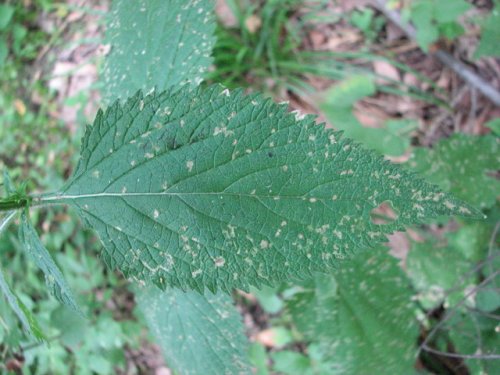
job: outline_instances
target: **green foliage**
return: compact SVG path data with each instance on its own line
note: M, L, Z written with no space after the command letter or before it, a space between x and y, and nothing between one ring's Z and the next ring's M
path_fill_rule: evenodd
M12 310L18 318L22 325L25 331L31 334L36 338L40 340L44 339L45 337L43 333L36 320L31 313L24 304L10 288L6 281L1 268L0 269L0 289L7 302Z
M362 31L364 35L368 42L373 42L385 24L385 19L379 16L375 16L375 10L368 8L361 10L356 10L350 15L349 20L353 25Z
M462 280L462 278L470 268L470 262L455 248L429 241L430 242L418 243L414 244L407 258L407 264L408 274L412 281L414 286L418 292L417 298L424 308L430 310L438 307L444 302L446 307L456 303L464 296L463 291L450 292L457 283L464 282L470 283L474 281L472 276Z
M484 21L483 20L481 31L481 37L480 42L475 54L477 58L478 57L489 56L500 57L500 50L498 47L500 44L500 0L493 0L494 8Z
M436 0L415 0L411 2L410 14L410 18L417 30L417 34L416 39L420 46L424 51L428 52L430 46L441 37L451 40L463 34L464 30L457 19L472 7L466 0L448 0L444 1Z
M385 155L399 156L403 154L408 148L410 144L409 134L416 128L415 122L407 120L395 120L387 121L382 128L370 128L364 127L357 119L353 113L353 106L357 101L366 97L374 95L377 91L374 78L369 76L361 75L354 75L340 82L327 92L324 101L321 105L322 111L336 129L343 130L345 135Z
M465 312L461 312L454 317L450 323L454 329L450 331L450 337L459 352L470 355L474 355L485 356L498 354L498 349L500 346L500 336L495 328L498 327L498 321L484 316L479 316ZM494 360L474 359L473 358L464 360L473 375L490 374L495 374L500 372L500 362L498 359Z
M105 307L118 303L125 290L116 276L106 276L106 272L95 251L100 247L89 234L81 229L76 221L68 217L68 223L59 227L57 232L41 236L48 247L58 249L57 260L64 272L69 286L78 297L79 306L85 314L85 318L51 298L47 298L47 288L45 282L37 277L36 266L27 261L21 245L16 243L14 233L7 233L0 243L0 257L3 269L10 270L5 275L9 284L15 287L18 297L43 332L47 343L42 343L35 337L23 337L16 328L17 322L11 311L4 303L0 303L0 315L9 330L0 331L0 341L3 345L0 362L5 363L17 354L22 354L24 358L23 370L26 374L35 375L64 374L68 373L85 374L116 374L118 369L125 369L125 349L136 349L142 337L140 324L125 317L112 317ZM75 247L86 250L80 253Z
M155 287L142 287L137 289L138 302L155 339L160 344L168 364L174 370L186 375L193 374L238 374L249 373L250 369L246 359L246 340L238 311L234 308L232 299L223 293L213 294L208 292L203 295L195 292L186 292L176 289L169 289L162 291Z
M131 96L139 89L148 92L155 88L160 91L173 87L189 84L195 86L199 84L211 60L210 55L213 42L213 31L214 27L212 6L210 0L171 0L137 1L131 2L120 0L114 0L106 38L113 47L107 59L103 70L104 94L109 102L117 98L124 100Z
M64 203L74 206L90 226L97 230L105 248L104 258L109 267L118 267L127 277L143 281L152 281L163 288L168 285L199 290L246 288L250 285L271 284L294 277L306 277L313 271L326 270L357 251L383 241L386 233L440 215L456 214L478 216L475 210L385 161L346 138L315 124L311 115L299 120L286 112L286 106L265 101L257 95L243 96L241 91L233 92L214 86L205 90L166 92L143 97L139 93L122 106L118 101L104 113L100 112L84 137L80 162L66 186L56 193L40 197L37 204ZM400 217L388 226L371 223L370 211L389 200Z
M81 313L71 290L67 284L60 270L45 247L44 247L35 230L29 221L27 213L23 212L21 215L21 222L19 228L19 239L28 254L45 275L45 280L48 288L52 295L64 305L72 309L77 313Z
M206 77L211 81L220 83L229 88L234 88L247 85L248 80L255 80L255 86L262 88L263 81L269 77L279 82L289 80L301 73L294 70L289 64L301 59L297 50L300 43L300 38L297 31L289 21L288 17L303 2L295 0L276 0L264 2L260 7L245 1L230 1L230 6L237 23L234 27L229 27L219 24L216 30L217 40L215 44L213 53L216 69ZM254 26L248 27L249 23L253 22Z
M344 266L333 275L316 275L313 280L303 284L303 289L297 293L288 302L288 307L297 329L305 335L306 340L321 343L322 351L327 356L330 367L329 374L365 374L369 368L370 373L387 373L402 374L411 373L414 361L417 327L414 317L414 307L411 301L411 294L408 281L394 258L387 255L383 249L373 249L368 257L358 257Z
M463 134L456 134L449 138L442 140L430 150L423 148L416 149L409 162L410 167L416 172L425 176L427 180L438 185L443 189L450 192L473 205L483 208L489 208L495 204L500 186L500 181L494 177L493 173L497 169L500 161L499 138L492 136L470 136Z

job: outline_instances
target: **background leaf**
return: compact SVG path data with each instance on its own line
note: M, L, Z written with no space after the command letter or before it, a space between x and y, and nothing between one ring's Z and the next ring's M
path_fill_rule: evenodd
M500 181L489 174L497 170L500 163L500 155L499 148L500 138L493 136L471 136L463 134L457 134L441 141L432 149L422 148L416 149L409 162L410 167L418 173L426 177L426 179L473 205L483 208L488 208L494 205L500 190Z
M106 34L106 40L111 46L111 51L105 62L103 73L103 93L109 102L117 98L126 99L140 89L147 92L154 88L161 91L171 87L179 88L183 85L197 86L202 80L203 75L212 60L210 56L214 39L213 34L215 27L212 1L206 0L144 0L136 1L114 0Z
M480 42L475 54L477 58L487 56L491 56L500 57L500 50L498 47L500 44L500 0L493 0L494 7L483 24L481 30L481 37Z
M67 284L63 275L55 263L47 249L44 247L35 230L29 221L26 212L22 212L21 217L21 222L19 228L19 239L27 253L45 275L45 280L50 293L63 304L79 314L83 315L77 304L70 288Z
M140 308L154 336L161 347L169 367L183 375L196 374L205 374L209 375L250 373L250 369L245 359L247 348L240 315L234 307L232 300L229 296L222 294L212 294L208 292L204 295L194 292L186 292L176 289L169 289L164 292L154 287L139 288L136 295Z
M369 368L370 373L412 374L416 351L416 340L418 333L418 326L414 314L415 308L411 300L412 295L408 280L397 264L397 260L386 254L386 248L372 249L369 257L358 256L340 269L333 275L316 275L314 280L303 285L303 290L297 293L286 305L298 330L305 335L306 340L321 343L322 349L330 363L330 374L365 374Z
M324 101L321 105L321 110L336 129L344 131L346 136L360 142L367 147L371 148L385 155L398 156L404 154L410 145L409 133L417 127L415 121L405 120L396 120L388 121L377 128L365 127L361 124L354 114L353 111L355 103L359 100L376 93L376 88L374 78L369 76L359 75L354 75L342 81L327 92Z
M16 296L7 283L3 274L3 270L0 268L0 289L12 310L18 318L22 325L24 330L39 340L44 340L45 337L42 331L34 317L19 298Z

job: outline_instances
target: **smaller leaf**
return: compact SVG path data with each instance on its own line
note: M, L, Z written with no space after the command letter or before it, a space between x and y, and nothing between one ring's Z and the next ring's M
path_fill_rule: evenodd
M7 196L13 195L15 193L15 189L11 179L10 175L7 170L4 170L3 173L3 183L5 192Z
M358 256L331 275L315 274L315 279L303 284L303 289L297 292L286 304L296 328L310 342L319 344L330 367L328 374L410 374L413 366L416 349L415 345L418 329L414 316L414 307L408 281L398 264L396 259L388 255L384 248L372 249L370 258Z
M6 28L9 24L13 16L15 10L13 6L6 4L1 4L0 7L0 30L2 30Z
M398 156L404 154L410 145L410 139L408 135L417 127L415 122L407 120L390 120L385 123L383 127L372 128L363 126L353 113L354 105L357 101L364 98L375 94L376 90L375 82L373 77L362 75L355 75L346 79L331 89L326 93L325 100L321 105L321 110L336 129L344 131L345 136L349 137L382 154L387 155Z
M277 372L281 374L291 375L308 374L312 374L311 363L310 359L306 356L300 353L295 352L286 350L273 353L272 356L274 363L273 369Z
M4 64L6 59L7 59L9 51L6 41L2 38L0 38L0 66L1 68Z
M249 360L256 370L256 375L269 375L269 370L268 372L267 365L268 359L266 350L264 346L258 343L253 343L249 348Z
M471 264L460 251L445 244L440 246L438 243L429 241L422 243L414 243L407 257L407 266L408 274L418 292L418 298L424 307L428 309L434 308L444 301L449 305L453 305L463 298L465 292L462 288L452 293L449 291L458 286L462 277L470 270ZM466 285L473 284L474 280L471 277Z
M75 300L72 292L65 280L63 275L55 263L47 249L44 247L35 230L29 221L26 212L21 213L21 221L19 229L19 241L23 244L26 251L31 257L44 274L46 283L52 295L63 304L79 314L83 315Z
M482 26L480 42L475 54L476 57L478 58L486 56L500 57L500 50L498 47L500 44L500 1L495 1L495 6L491 13Z
M20 321L25 331L32 335L39 340L45 340L45 337L35 318L27 308L17 296L10 288L6 281L2 271L0 268L0 289L5 298L10 306L12 310L16 315Z
M445 1L433 1L434 11L434 18L439 24L443 23L456 22L459 16L461 16L472 7L467 1L463 0L449 0Z
M465 362L471 374L477 375L484 374L500 374L500 360L481 359L481 356L498 355L500 344L500 335L495 327L498 327L498 320L484 316L480 316L466 312L452 316L448 325L450 327L449 336L458 353L465 355L476 355L478 359L466 359Z
M492 133L497 136L500 136L500 118L497 118L486 123L485 126L491 129ZM499 18L499 25L500 23L500 16ZM500 29L499 32L500 34Z
M500 154L499 150L500 138L492 136L470 136L462 134L457 134L449 138L442 140L430 150L426 148L420 148L416 150L409 161L410 167L416 172L426 177L428 181L437 185L474 206L478 206L484 209L494 205L500 188L500 182L490 174L497 169L500 162Z

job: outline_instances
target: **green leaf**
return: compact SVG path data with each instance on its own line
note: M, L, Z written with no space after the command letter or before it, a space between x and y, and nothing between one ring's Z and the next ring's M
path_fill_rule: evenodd
M248 356L251 363L256 370L255 375L268 375L269 373L267 366L268 359L265 347L261 344L256 342L251 344L248 351L249 352Z
M414 243L407 257L407 268L409 277L411 278L416 289L419 293L417 297L422 304L427 309L431 309L436 307L445 301L447 306L453 305L463 298L465 285L473 284L475 280L471 275L463 281L469 284L460 284L462 277L466 275L471 268L471 264L460 251L452 247L431 241L420 243ZM449 292L455 287L459 287L455 292Z
M416 28L416 38L417 42L424 52L428 52L429 46L439 38L439 32L437 27L434 22L435 6L436 1L432 0L421 0L419 1L412 2L410 16L412 21Z
M183 375L196 374L237 374L250 373L250 368L246 361L246 340L242 330L241 318L230 297L224 294L212 294L208 292L204 295L193 292L185 292L175 289L169 289L162 291L155 287L145 287L137 289L137 295L138 305L148 324L154 336L161 347L169 367Z
M497 136L500 136L500 118L495 119L491 120L485 124L485 128L486 127L490 128L493 134ZM499 18L499 22L500 24L500 20Z
M251 288L250 293L256 297L260 305L264 311L270 314L276 314L280 312L283 306L283 302L278 295L278 291L276 289L264 286L259 289L255 288Z
M454 315L448 325L450 326L449 336L458 353L465 355L474 355L479 356L498 355L500 346L500 335L498 332L498 320L494 315L490 318L485 316L481 316L467 312ZM488 359L464 359L471 375L496 374L500 373L500 360Z
M85 335L88 331L89 327L87 326L88 321L77 314L74 314L72 310L68 309L63 306L60 306L51 313L51 321L56 328L60 331L59 341L74 350L77 350L80 344L85 337Z
M0 269L0 289L10 307L20 321L25 331L35 337L36 339L41 340L46 339L36 320L29 310L10 288L4 276L1 267ZM9 223L14 217L16 213L15 211L5 212L5 216L0 219L0 235L7 228ZM11 182L8 173L4 170L4 184L7 194L9 194L11 190Z
M114 0L106 37L107 41L113 47L105 62L103 71L104 95L109 102L117 98L126 99L140 89L147 92L154 88L161 91L174 86L179 87L186 84L196 86L201 82L204 73L212 61L210 55L214 40L212 36L215 26L212 0L147 0L136 1Z
M10 22L14 13L14 7L10 5L6 4L0 4L0 30L2 30L6 28Z
M359 100L376 93L376 88L374 78L366 75L355 75L345 79L341 82L333 87L327 94L326 103L337 108L341 107L350 108Z
M364 374L368 370L374 374L411 374L415 360L416 350L415 344L418 333L418 325L414 316L414 307L411 301L412 296L407 279L394 258L386 254L386 249L372 249L372 254L367 258L359 256L332 275L316 275L314 280L304 285L303 290L294 295L287 305L297 329L304 334L307 340L321 343L323 351L328 358L331 368L330 374Z
M409 161L410 168L425 176L429 181L438 185L443 189L471 204L483 208L494 206L500 187L500 181L490 174L497 170L500 162L499 142L500 138L492 136L471 136L463 134L457 134L449 138L442 140L431 149L421 148L416 150Z
M493 9L486 20L484 22L481 29L481 36L480 40L479 45L475 53L475 57L478 58L486 56L500 57L500 1L496 1Z
M307 375L312 374L311 363L309 358L303 354L291 351L286 350L272 353L272 358L274 363L273 370L280 374L293 375Z
M446 1L433 1L434 11L434 18L439 24L455 22L458 20L458 17L462 16L465 12L472 8L471 4L464 0L448 0Z
M16 315L21 323L24 330L28 333L32 335L39 340L45 340L45 337L35 318L13 291L10 288L6 281L1 268L0 269L0 289L6 300L12 310Z
M364 144L366 146L386 155L400 156L409 148L410 141L408 134L417 126L413 121L403 120L388 121L383 128L369 128L362 125L353 114L354 104L359 100L367 96L373 95L376 91L375 81L373 77L361 75L355 75L344 80L335 86L326 93L325 99L320 107L324 114L336 129L344 131L346 136Z
M3 184L5 193L7 197L9 197L15 194L16 190L13 183L9 173L6 169L3 172Z
M141 281L152 281L161 287L170 286L203 290L242 288L308 276L314 271L329 270L351 254L385 240L386 234L440 215L465 215L483 217L473 209L340 135L315 123L312 115L299 119L288 113L286 105L277 105L256 95L243 96L242 91L228 92L217 85L207 89L170 91L143 97L140 93L123 105L117 102L104 113L99 111L93 126L88 128L83 140L81 158L73 176L61 191L37 199L37 204L65 203L75 207L88 224L98 232L105 248L104 259L110 267L118 267L127 277ZM371 222L370 211L388 200L400 216L392 223L380 226Z
M6 59L7 59L9 51L8 48L6 41L0 36L0 69L4 64Z
M70 288L67 284L63 275L55 263L47 249L43 245L36 231L30 223L26 212L22 212L21 217L21 222L19 228L19 239L24 248L27 253L44 274L46 283L52 295L63 304L79 314L83 315L77 304Z
M485 258L492 233L492 227L481 222L476 222L474 223L467 223L461 227L455 232L446 234L449 245L458 251L467 259L473 262L478 262Z

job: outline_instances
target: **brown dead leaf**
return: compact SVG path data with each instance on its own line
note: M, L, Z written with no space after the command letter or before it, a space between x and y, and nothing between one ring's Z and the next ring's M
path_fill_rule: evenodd
M326 39L326 35L322 32L316 30L312 30L309 34L310 39L313 47L314 49L318 49L320 47L325 43Z
M357 102L353 110L354 115L363 126L367 127L378 128L390 118L388 114L384 111L378 108L372 106L368 106L361 102Z
M261 26L262 22L260 18L256 15L252 14L254 15L249 16L245 21L245 26L249 32L253 34L258 31L258 30Z
M393 65L388 62L382 60L378 60L373 62L373 66L375 73L393 80L398 81L400 80L400 75L398 70ZM383 83L386 81L383 79L377 79L378 84L379 83Z
M223 25L227 27L235 27L238 23L238 22L236 18L227 4L225 0L216 0L215 12L218 18Z
M272 328L268 329L267 329L260 332L255 336L255 340L265 346L271 348L276 346L275 343L275 334L274 330Z
M17 98L14 102L14 106L16 110L17 113L22 117L25 115L26 111L26 106L22 100L18 99Z

